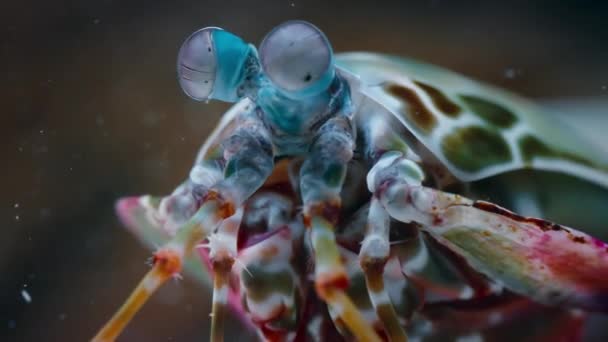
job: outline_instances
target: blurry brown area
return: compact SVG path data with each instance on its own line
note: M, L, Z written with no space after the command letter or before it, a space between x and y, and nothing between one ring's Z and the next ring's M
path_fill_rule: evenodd
M493 2L489 1L371 1L275 0L209 1L106 0L98 1L4 1L0 6L0 118L2 163L0 221L0 341L82 341L90 338L121 302L147 269L145 262L150 253L121 227L112 208L117 197L132 194L166 194L186 176L196 151L226 108L226 104L198 104L182 94L176 81L175 60L179 45L192 31L204 26L221 26L257 44L272 27L288 19L304 19L315 23L327 34L337 51L365 50L405 55L438 64L532 97L608 96L608 27L608 6L590 1ZM141 312L121 337L121 341L186 341L206 339L209 324L210 292L187 279L166 285ZM229 328L229 337L249 336L234 325Z

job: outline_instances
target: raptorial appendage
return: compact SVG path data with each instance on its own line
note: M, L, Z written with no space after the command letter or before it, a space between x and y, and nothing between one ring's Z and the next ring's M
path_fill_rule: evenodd
M392 217L403 222L416 222L435 239L463 258L471 267L507 289L547 305L558 305L592 311L608 311L608 244L577 230L539 219L520 216L489 202L475 201L427 187L407 176L411 172L418 173L419 169L414 163L406 161L398 154L389 154L382 158L370 174L370 189Z

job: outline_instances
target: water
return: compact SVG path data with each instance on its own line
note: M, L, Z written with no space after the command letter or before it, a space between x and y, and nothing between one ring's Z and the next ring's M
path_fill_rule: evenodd
M0 5L0 13L7 13L0 25L2 31L0 102L2 110L2 203L0 213L0 341L87 341L116 308L146 269L141 263L151 254L117 223L114 213L114 201L122 195L143 193L166 194L186 176L197 149L227 107L221 104L194 104L181 93L175 78L175 60L178 46L191 31L209 25L225 27L257 44L267 31L284 20L298 18L309 20L323 29L330 38L336 51L369 50L410 56L445 66L532 97L606 97L606 70L608 31L605 24L607 5L584 2L551 2L511 4L489 1L461 4L445 1L330 1L316 0L293 2L281 0L215 2L195 0L173 4L166 1L135 0L130 2L49 2L37 0ZM170 283L148 304L125 333L123 341L188 341L207 338L211 295L187 277L182 282ZM589 340L608 336L605 330L590 333ZM234 319L227 331L242 333Z

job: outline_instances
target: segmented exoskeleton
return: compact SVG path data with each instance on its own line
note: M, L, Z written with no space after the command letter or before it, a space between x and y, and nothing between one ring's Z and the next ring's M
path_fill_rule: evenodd
M184 42L178 57L178 77L184 91L194 99L236 102L201 149L188 179L169 196L160 199L147 196L120 200L117 208L126 225L138 231L156 229L166 236L166 244L154 253L154 265L127 302L94 339L113 340L149 295L168 279L179 273L195 249L213 273L212 340L222 340L223 313L228 303L247 317L246 323L255 327L261 337L269 340L330 339L339 336L369 341L387 338L399 342L411 337L472 336L509 323L513 317L543 315L540 324L559 323L574 335L585 311L608 311L608 245L580 231L540 219L521 216L480 198L499 188L503 178L519 177L514 170L531 169L551 177L562 174L566 186L578 178L608 188L607 160L558 125L542 117L540 109L517 96L425 64L377 54L353 53L334 56L327 38L312 24L292 20L272 30L257 49L218 27L196 31ZM501 188L500 202L524 212L543 208L533 196L540 192L524 180L512 188ZM454 316L467 323L449 325ZM475 313L488 319L475 320Z

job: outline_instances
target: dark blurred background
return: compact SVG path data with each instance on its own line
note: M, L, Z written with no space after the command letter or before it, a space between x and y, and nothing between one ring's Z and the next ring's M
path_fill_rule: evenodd
M406 55L438 64L535 98L608 97L608 4L600 1L382 1L262 0L220 1L114 0L86 1L4 1L0 6L0 126L2 166L0 181L0 341L81 341L89 339L117 307L147 269L144 262L151 254L120 226L112 209L116 199L127 194L166 194L186 176L195 153L227 106L214 103L207 105L191 101L180 92L175 73L175 59L180 43L193 31L204 26L221 26L257 44L272 27L285 20L297 18L311 21L325 31L337 51L364 50ZM122 341L155 341L207 339L210 294L187 279L178 283L169 283L147 304L122 337Z

